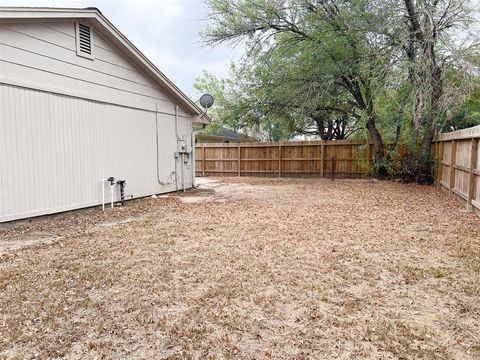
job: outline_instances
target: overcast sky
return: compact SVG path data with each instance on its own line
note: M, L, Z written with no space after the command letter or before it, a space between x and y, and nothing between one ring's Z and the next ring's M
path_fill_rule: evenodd
M216 76L224 77L228 76L228 66L231 61L239 58L240 50L233 50L225 46L210 48L202 46L199 33L207 24L206 17L208 9L203 0L0 0L0 6L7 6L84 7L96 7L125 35L166 75L189 96L194 99L199 96L193 88L193 84L196 78L201 75L204 68ZM480 0L473 0L479 5Z
M199 96L193 88L194 79L201 75L204 68L216 76L225 77L228 72L227 68L231 60L238 58L238 51L225 47L208 48L201 45L198 33L207 24L205 20L208 10L202 0L0 0L0 6L31 6L54 7L96 7L138 48L166 75L189 96L193 98Z

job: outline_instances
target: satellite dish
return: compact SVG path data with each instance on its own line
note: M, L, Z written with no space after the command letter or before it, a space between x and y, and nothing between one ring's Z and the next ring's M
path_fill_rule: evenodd
M214 99L212 95L208 94L205 94L201 96L199 101L202 107L206 109L209 109L214 103Z

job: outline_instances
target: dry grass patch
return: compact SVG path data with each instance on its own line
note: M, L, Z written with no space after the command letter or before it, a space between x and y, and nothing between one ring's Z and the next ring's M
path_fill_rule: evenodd
M0 259L0 358L112 358L240 358L244 359L335 358L476 359L480 354L480 274L479 270L480 220L433 188L384 182L334 182L312 179L279 179L234 178L221 179L199 190L176 196L138 200L103 214L97 208L0 228L0 244L9 244ZM31 239L21 250L11 244Z

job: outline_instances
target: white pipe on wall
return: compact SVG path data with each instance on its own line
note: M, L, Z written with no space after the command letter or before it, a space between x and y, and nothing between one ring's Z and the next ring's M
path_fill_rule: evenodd
M190 162L190 170L191 175L192 187L194 187L196 186L195 175L195 168L196 164L195 159L195 132L192 127L191 140L191 150L190 155L191 153Z
M175 166L175 170L167 177L166 181L162 181L160 177L159 151L159 138L158 117L158 113L159 113L157 104L155 104L156 110L155 114L156 144L156 159L157 181L159 185L165 186L173 183L173 181L169 179L173 173L175 176L175 184L177 181L177 159L174 158ZM178 147L178 142L177 144L177 149ZM177 186L176 184L176 188L177 190Z
M102 211L105 211L105 202L106 204L105 197L105 184L108 183L110 184L110 192L111 208L115 207L114 206L114 197L115 183L110 182L108 179L104 179L101 181L102 185Z
M114 204L114 182L112 182L110 186L111 200L111 207L113 210Z
M175 117L175 130L177 141L182 141L182 138L179 136L178 131L178 105L175 105L175 113L174 111Z
M181 164L181 178L183 191L185 191L184 180L184 173L183 152L183 148L180 157L179 143L179 142L184 140L179 136L178 131L178 106L179 105L175 104L175 131L177 142L177 154L179 154L179 155L176 159L176 166L178 161L180 158ZM177 175L176 178L176 191L178 191L178 184Z
M181 156L181 170L182 186L183 192L185 192L185 188L184 173L184 154L182 151Z
M156 139L156 164L157 176L157 180L160 184L161 183L160 179L159 168L159 144L158 125L158 106L159 105L155 104L156 110L155 115L155 119Z
M178 159L177 154L174 159L175 159L175 188L177 192L178 190L178 180L177 171L178 163ZM178 145L177 148L178 150ZM178 154L178 151L177 152Z
M102 185L102 210L104 213L105 209L105 185L106 179L104 179L101 181Z
M160 177L160 172L159 153L160 149L159 148L159 134L158 117L158 113L162 113L158 109L158 104L155 104L156 110L155 114L156 144L156 158L157 180L158 184L164 186L169 185L175 182L175 188L178 192L178 176L177 171L178 163L178 159L175 155L174 160L174 171L170 173L164 182ZM178 152L178 141L177 126L175 123L175 129L177 140L176 145L177 143L177 154ZM169 180L173 174L175 176L175 180Z

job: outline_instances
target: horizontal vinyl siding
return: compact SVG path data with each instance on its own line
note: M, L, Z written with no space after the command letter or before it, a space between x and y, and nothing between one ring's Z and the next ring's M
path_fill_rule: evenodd
M151 112L10 86L0 85L0 174L0 222L101 204L102 188L101 179L111 176L127 180L126 196L137 197L175 190L174 176L170 176L170 185L158 185L157 175L156 114ZM175 119L172 115L157 114L159 127L159 158L160 180L166 182L170 174L175 171L174 152L176 148ZM188 119L180 118L179 135L191 139L191 124ZM185 187L191 187L192 181L189 162L185 168ZM178 183L181 181L178 170Z
M106 76L101 81L95 80L101 84L115 79L126 81L130 83L143 86L139 92L148 94L149 96L156 91L157 99L162 100L168 100L164 94L156 90L157 87L136 71L123 68L117 70L118 66L101 60L91 60L80 57L73 51L51 43L43 43L41 48L36 48L37 44L39 40L13 31L7 31L4 37L0 38L0 44L4 45L4 51L11 50L16 56L16 60L22 60L29 65L38 61L44 66L38 68L49 71L54 67L60 65L65 66L58 70L64 70L66 66L71 66L77 69L76 77L91 79L96 75ZM118 88L127 88L129 84L119 82ZM45 62L50 60L54 61L45 66ZM25 60L21 57L25 55ZM65 74L57 72L61 75Z
M129 104L147 109L152 109L153 104L158 104L159 109L165 112L173 113L174 104L164 92L147 76L140 71L93 29L94 61L76 55L75 34L75 25L73 21L69 23L60 23L4 24L0 25L0 81L39 89L39 85L52 87L52 91L68 93L73 90L80 94L75 95L92 99L120 104ZM187 116L186 112L181 112L181 116Z

